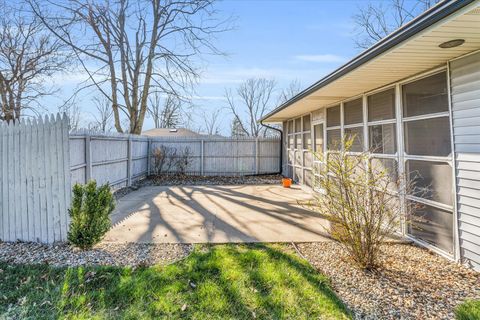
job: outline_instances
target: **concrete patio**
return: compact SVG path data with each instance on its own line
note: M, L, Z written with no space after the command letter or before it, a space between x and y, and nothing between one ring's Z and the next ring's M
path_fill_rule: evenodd
M112 216L113 227L108 233L104 241L109 242L145 242L182 243L268 242L302 242L325 241L327 237L324 227L328 226L328 222L309 210L299 205L297 201L305 201L311 198L311 194L298 186L286 189L276 185L237 185L225 186L179 186L171 187L161 186L145 187L131 193L120 199Z

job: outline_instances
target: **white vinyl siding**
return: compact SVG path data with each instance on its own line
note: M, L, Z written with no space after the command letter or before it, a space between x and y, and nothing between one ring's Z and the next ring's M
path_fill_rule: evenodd
M457 193L460 247L462 258L480 271L480 52L451 62L450 65L454 144L455 149L457 180Z

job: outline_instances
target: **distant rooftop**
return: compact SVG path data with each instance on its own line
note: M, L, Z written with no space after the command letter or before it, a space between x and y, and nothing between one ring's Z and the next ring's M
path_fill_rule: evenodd
M157 129L153 129L147 130L142 132L142 135L151 136L155 136L174 137L176 136L181 137L197 137L201 136L201 134L185 128L155 128Z

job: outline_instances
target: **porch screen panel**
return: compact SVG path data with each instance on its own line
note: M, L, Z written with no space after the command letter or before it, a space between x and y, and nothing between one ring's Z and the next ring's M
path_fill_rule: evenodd
M405 150L404 154L406 174L413 186L406 198L414 205L415 210L409 220L408 233L412 236L430 244L448 253L453 253L453 188L451 139L446 71L402 85L403 122Z

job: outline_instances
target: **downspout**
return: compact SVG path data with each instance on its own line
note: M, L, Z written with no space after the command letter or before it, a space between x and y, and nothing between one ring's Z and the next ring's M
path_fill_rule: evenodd
M280 160L279 171L276 173L281 175L282 174L283 160L283 132L281 129L275 128L271 126L267 125L263 123L263 120L260 120L260 124L265 127L276 131L280 133L280 153L279 158Z

